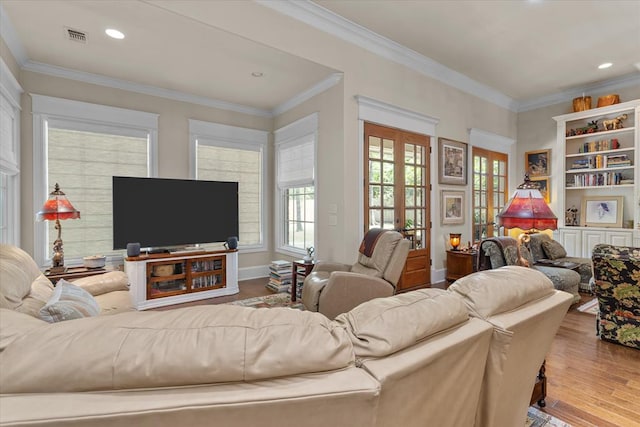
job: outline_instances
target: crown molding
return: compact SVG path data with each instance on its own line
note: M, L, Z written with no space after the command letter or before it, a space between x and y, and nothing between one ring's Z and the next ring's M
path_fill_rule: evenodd
M12 54L20 66L27 61L28 57L27 53L5 11L0 3L0 35L7 45Z
M542 97L521 102L519 104L518 112L523 112L537 109L569 101L588 92L600 92L613 91L631 86L640 86L640 73L636 72L595 84L590 84Z
M153 96L215 108L232 111L256 116L272 118L271 111L241 105L223 101L154 86L141 84L96 74L79 71L51 65L28 60L22 67L24 70L83 82Z
M333 73L323 80L286 101L274 108L271 112L273 116L281 114L299 105L305 101L327 90L340 82L343 76L343 73L337 72Z
M499 106L513 111L517 111L517 101L490 87L476 81L461 73L447 67L402 45L365 28L318 5L309 0L294 1L282 1L254 0L259 4L291 17L367 50L384 58L406 66L422 74L440 81L475 96L482 98Z

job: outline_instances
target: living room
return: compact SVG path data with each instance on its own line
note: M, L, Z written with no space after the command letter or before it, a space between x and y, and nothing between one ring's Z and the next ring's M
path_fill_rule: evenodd
M432 284L445 281L449 233L462 233L463 244L472 240L471 174L463 187L440 184L438 177L438 137L488 149L502 148L509 155L508 194L521 182L525 171L525 153L551 148L553 179L561 179L563 161L557 146L557 125L553 117L572 112L572 100L585 92L595 100L614 91L622 102L640 99L640 87L637 69L623 78L604 80L598 85L580 85L540 101L540 107L519 109L496 91L456 87L457 75L451 72L443 81L419 68L375 54L368 49L304 23L259 2L160 2L128 4L126 14L109 12L109 6L90 3L91 17L128 15L127 43L136 21L171 22L189 35L188 40L180 39L172 45L199 39L214 45L240 38L252 45L256 55L277 57L305 77L285 96L265 98L261 107L250 96L264 95L271 83L249 74L260 69L246 69L247 81L233 85L218 80L199 92L183 90L169 70L176 70L175 60L167 59L166 64L137 72L149 74L149 79L128 76L115 65L127 62L127 58L115 57L111 66L97 67L98 57L85 56L85 69L65 61L65 55L47 55L47 35L33 43L40 48L33 50L24 29L51 28L60 39L64 26L87 31L88 44L62 40L50 44L85 54L94 46L101 46L99 22L80 21L68 22L54 7L66 11L74 5L61 1L49 10L37 2L2 2L2 18L11 20L18 33L7 37L4 23L0 51L4 63L3 86L8 70L20 88L17 92L19 147L9 186L17 186L13 199L12 241L32 255L42 270L51 264L51 245L46 243L46 223L33 220L55 183L47 181L44 149L36 133L33 116L49 114L33 108L34 95L150 113L157 116L155 164L150 176L185 179L194 177L192 138L196 121L261 131L269 136L264 156L264 192L261 196L260 233L250 248L240 239L237 274L240 281L266 276L271 260L302 258L305 248L287 248L280 239L275 184L275 132L297 121L318 113L315 170L316 227L313 242L317 259L352 263L364 232L362 122L374 117L366 108L392 112L409 126L423 128L425 122L432 122L430 176L430 278ZM464 191L466 222L450 224L441 223L441 191ZM81 265L83 256L102 252L82 248L75 256L71 229L79 223L91 220L92 207L80 203L81 221L64 221L66 265ZM550 189L550 207L559 218L564 216L563 194L553 180ZM626 206L626 219L638 221L637 204ZM166 43L160 41L148 57L163 57ZM194 54L181 56L183 63L207 54L200 45ZM71 188L59 183L72 203L79 203ZM230 88L245 87L242 94L228 94ZM216 80L215 68L203 67ZM284 74L279 78L293 80L294 74ZM637 230L633 246L640 246ZM297 95L314 88L307 97ZM108 258L116 263L117 254ZM636 9L625 15L633 17Z

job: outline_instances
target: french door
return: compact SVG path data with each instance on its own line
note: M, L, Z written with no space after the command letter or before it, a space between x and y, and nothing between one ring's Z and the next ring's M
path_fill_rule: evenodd
M371 228L395 229L403 233L404 237L411 241L411 249L397 291L411 289L430 284L430 212L428 208L430 183L428 170L429 160L429 136L409 132L365 122L364 188L365 186L364 217L365 232Z
M473 228L472 232L474 243L488 237L498 236L500 231L497 225L497 216L502 210L506 204L508 183L507 179L508 163L508 154L473 147L472 151L473 163Z

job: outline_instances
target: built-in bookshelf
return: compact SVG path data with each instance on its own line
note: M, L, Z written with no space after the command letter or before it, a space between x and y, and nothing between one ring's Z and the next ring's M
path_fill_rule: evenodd
M598 243L607 243L619 245L640 245L640 200L638 162L640 100L627 102L554 117L557 123L557 145L564 157L564 161L556 163L552 181L557 193L552 202L552 207L559 218L557 237L564 245L570 255L590 257L593 246ZM587 221L588 200L607 199L621 200L620 206L614 208L621 211L621 223L596 225ZM579 220L577 226L565 221L565 213L569 209L577 210Z

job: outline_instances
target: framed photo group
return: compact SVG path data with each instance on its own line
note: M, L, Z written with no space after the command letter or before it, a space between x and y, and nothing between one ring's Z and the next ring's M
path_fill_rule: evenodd
M440 184L459 185L466 185L468 172L467 144L465 143L445 138L438 138L438 181ZM441 222L443 225L454 224L464 224L464 191L454 191L442 190L440 203L441 209Z

